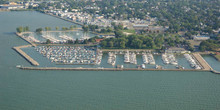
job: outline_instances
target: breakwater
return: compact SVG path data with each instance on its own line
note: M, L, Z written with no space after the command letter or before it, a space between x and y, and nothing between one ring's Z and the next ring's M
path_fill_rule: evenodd
M23 46L13 47L13 49L17 52L28 61L32 64L32 65L37 66L40 64L32 58L23 51L20 49L23 48L31 47L33 45L25 45Z
M36 47L36 44L23 37L23 34L26 33L30 33L32 32L28 32L18 33L16 32L17 37L18 36L33 46Z
M57 67L19 67L19 69L30 70L66 70L81 71L201 71L199 72L203 71L207 71L205 70L186 69L149 69L133 68L73 68Z
M200 62L199 63L203 68L203 70L213 70L211 66L207 63L199 53L194 53L192 54L193 56L196 60L196 61Z

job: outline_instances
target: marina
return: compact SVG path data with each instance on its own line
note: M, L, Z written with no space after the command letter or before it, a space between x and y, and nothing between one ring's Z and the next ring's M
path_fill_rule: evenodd
M83 33L83 31L76 29L77 30L61 31L43 31L40 33L32 32L28 32L16 33L17 35L29 43L34 44L44 44L48 41L46 40L50 40L52 44L64 44L69 42L67 41L73 41L73 42L77 39L81 42L85 40L86 39L88 39L95 35L96 34L87 33Z
M97 49L96 49L89 47L79 47L61 46L37 46L39 47L35 47L35 50L41 54L52 62L54 62L58 64L99 64L101 61L100 57L98 61L95 60L98 59L96 53L97 55Z
M168 71L211 71L212 69L208 68L208 63L204 65L204 58L202 61L201 56L200 58L198 54L184 54L184 56L192 68L185 68L184 70L184 67L177 65L173 65L177 67L175 68L164 68L158 61L156 62L154 58L154 55L150 53L139 53L138 55L138 59L142 58L142 61L135 59L137 58L136 53L131 51L127 51L124 53L119 51L117 52L112 51L107 53L107 62L108 64L113 66L112 68L106 67L102 64L101 63L103 59L103 51L99 49L89 47L67 46L38 46L33 48L35 49L35 50L50 61L52 63L58 64L61 65L96 65L98 66L90 67L83 66L81 67L37 67L37 68L48 70L54 69L55 70L92 70L92 71L96 70L102 71L100 70L107 71L127 71L131 70L144 71L163 70ZM118 59L118 55L120 56L120 52L122 56L123 54L123 59L124 64L118 63L116 63L117 58ZM133 68L126 66L127 64L136 65L136 69L134 65ZM158 59L158 57L159 57L163 59L163 54L160 55L156 55ZM173 58L167 57L172 61ZM27 68L30 69L37 69L34 67L32 68ZM21 68L20 66L20 70L21 69L26 67L24 66ZM31 47L31 45L30 44L27 48ZM207 65L206 69L203 68ZM154 66L149 66L151 65L156 65ZM120 60L122 57L119 57ZM174 55L169 55L172 56Z
M170 54L167 53L163 53L162 55L162 59L165 64L179 65L178 64L178 63L174 55L169 53Z
M137 64L136 55L134 52L131 52L127 51L124 55L124 62L126 63Z
M108 54L109 58L108 56L108 61L107 62L112 65L114 66L116 62L116 56L113 52L109 52Z
M158 55L158 53L155 53L154 50L138 49L101 49L103 50L97 49L88 50L87 51L88 47L82 46L73 46L61 45L65 43L70 40L74 41L75 39L70 35L65 32L72 33L74 31L75 35L79 35L80 30L79 32L78 28L73 31L46 31L41 33L43 34L36 35L36 33L29 32L19 33L16 34L36 48L34 49L41 54L51 62L57 64L62 65L99 65L102 67L95 66L91 68L108 68L108 66L102 66L103 53L108 52L107 64L114 66L111 68L123 67L123 69L130 68L146 70L153 69L161 69L168 70L172 69L176 70L183 69L189 70L193 69L198 70L210 70L212 69L206 61L198 54L188 54L190 55L184 54L184 56L188 62L191 67L186 69L181 63L179 64L173 53L161 53L161 59L165 65L162 64L154 59L154 55ZM50 40L54 44L43 44L46 39ZM81 40L88 39L89 37L85 35L78 39ZM124 55L123 62L125 63L120 63L121 59L118 55ZM141 55L143 61L139 60ZM173 65L175 66L169 66L168 64ZM116 60L120 60L117 63ZM155 66L149 66L153 64ZM33 60L29 60L30 62Z

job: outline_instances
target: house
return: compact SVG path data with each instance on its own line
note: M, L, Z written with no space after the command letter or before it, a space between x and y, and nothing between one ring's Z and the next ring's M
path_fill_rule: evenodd
M95 39L97 43L99 43L103 40L105 39Z

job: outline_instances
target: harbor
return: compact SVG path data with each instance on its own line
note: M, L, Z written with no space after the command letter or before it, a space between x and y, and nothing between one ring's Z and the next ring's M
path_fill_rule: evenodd
M79 65L79 66L77 67L64 67L66 66L60 67L31 67L18 65L17 67L20 69L29 70L64 70L87 71L209 71L214 73L219 74L219 72L212 69L210 65L205 61L199 53L185 54L184 55L189 64L192 68L165 68L160 64L158 64L158 59L156 63L153 53L152 55L151 53L128 51L112 51L108 52L107 57L107 64L114 66L110 68L103 66L101 62L105 62L101 60L103 60L103 50L98 49L89 47L85 47L59 46L40 46L34 47L31 45L23 45L25 46L20 46L12 48L14 49L22 56L33 65L35 66L39 66L39 63L23 51L21 49L33 47L35 50L37 52L47 59L52 63L54 63L57 65ZM172 54L171 54L166 57L168 62L174 61L177 62L176 57ZM175 64L169 64L164 62L164 54L160 54L160 55L157 54L156 56L161 58L161 61L163 61L164 65L171 65L178 66ZM124 62L124 65L123 65L119 65L117 62L118 59L117 55L122 56L118 58L120 59ZM86 67L80 66L80 65L98 65L94 67ZM126 65L130 64L128 65L134 65L132 68L125 66ZM137 59L137 54L139 59L138 61L139 63L137 63ZM150 66L155 68L145 68ZM140 62L140 58L143 60ZM123 59L120 58L125 58ZM135 67L136 64L136 69Z
M23 51L22 52L21 48L25 48L34 47L35 51L36 51L44 57L46 57L51 63L55 63L57 65L98 65L93 67L54 67L25 67L20 65L18 66L20 69L29 70L70 70L101 71L155 71L153 70L160 71L210 71L215 73L219 73L212 69L210 65L205 61L199 53L184 54L185 59L186 59L191 67L190 68L186 68L180 64L175 57L175 55L171 53L158 53L153 50L139 49L100 49L92 48L88 45L89 46L83 45L74 45L76 46L70 45L60 44L60 42L64 42L73 38L71 38L65 35L61 35L59 36L61 40L45 35L41 35L45 38L55 42L54 44L44 44L37 42L36 38L22 36L20 33L15 33L20 37L29 43L31 45L24 46L14 47L15 50L34 66L39 66L39 63L36 61ZM102 62L104 52L108 54L106 63L113 67L106 66L108 67L103 66L101 62ZM154 55L161 57L161 61L163 61L163 65L159 64L155 60ZM116 60L122 58L124 63L118 64ZM163 68L167 65L169 67L173 64L175 68ZM141 57L143 61L137 61L137 56ZM116 57L121 54L124 57ZM135 65L133 66L127 66L129 65Z

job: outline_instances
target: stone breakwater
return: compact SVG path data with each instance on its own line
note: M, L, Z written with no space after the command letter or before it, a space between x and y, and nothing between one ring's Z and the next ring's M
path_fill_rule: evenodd
M39 66L39 63L32 58L23 51L20 49L23 48L31 47L33 45L25 45L23 46L13 47L13 49L17 52L28 61L33 65L35 66Z

